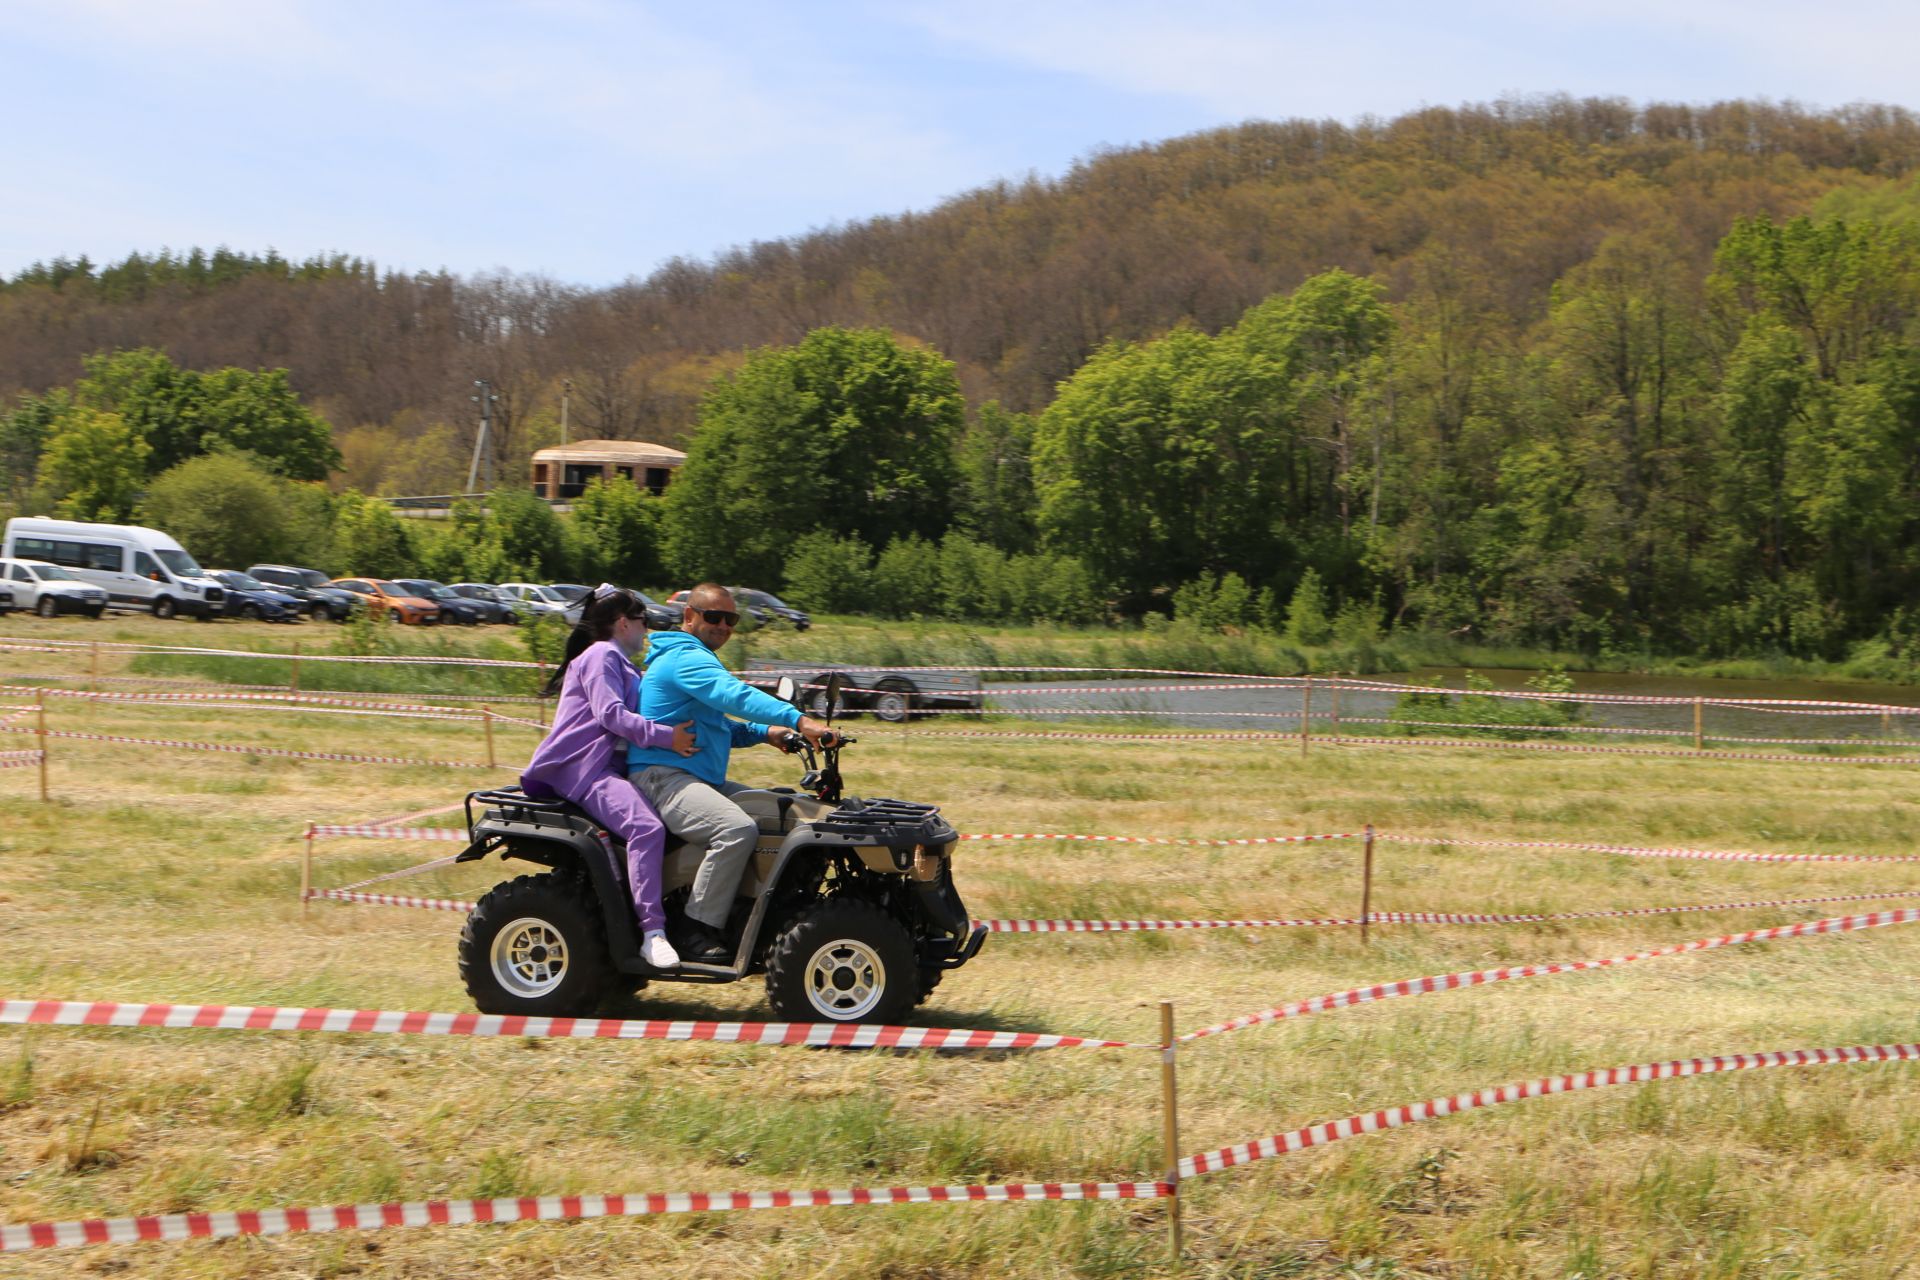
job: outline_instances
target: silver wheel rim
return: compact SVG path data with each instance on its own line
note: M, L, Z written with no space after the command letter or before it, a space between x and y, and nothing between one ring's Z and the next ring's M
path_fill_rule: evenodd
M897 721L905 719L907 712L907 695L897 691L887 691L880 694L874 703L874 713L880 719L888 721Z
M852 939L838 939L822 945L806 966L806 992L809 1003L818 1014L831 1021L847 1021L861 1018L877 1006L885 993L886 975L884 964L874 950L865 943Z
M548 921L532 916L512 921L495 935L490 956L493 975L503 989L520 998L537 998L552 993L564 980L569 960L567 945L563 935Z

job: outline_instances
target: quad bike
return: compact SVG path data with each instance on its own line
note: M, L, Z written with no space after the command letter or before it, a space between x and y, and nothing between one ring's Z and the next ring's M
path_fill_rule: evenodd
M984 942L986 927L973 925L952 881L951 856L957 835L934 806L898 800L843 798L838 753L853 737L819 750L797 738L807 768L800 787L738 792L730 798L756 820L761 834L736 898L727 936L738 941L730 965L685 963L667 971L645 963L631 904L623 845L570 802L530 799L517 786L474 792L466 799L470 843L455 861L474 862L494 853L550 868L497 885L479 900L461 932L458 964L467 991L482 1013L584 1016L609 996L639 990L651 982L729 983L763 972L769 1004L787 1021L896 1023L929 995L945 973L970 961ZM704 850L668 836L663 877L669 911L684 901ZM827 720L839 694L837 675L826 692ZM793 701L793 681L782 678L778 696Z

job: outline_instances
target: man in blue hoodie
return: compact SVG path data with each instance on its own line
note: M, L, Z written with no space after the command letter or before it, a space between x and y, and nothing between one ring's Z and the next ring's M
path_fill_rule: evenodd
M726 670L714 653L729 640L739 615L730 591L716 584L704 583L689 592L681 629L651 635L640 686L640 716L663 723L693 722L698 749L686 758L671 751L630 746L626 757L629 776L674 835L707 847L690 893L685 922L668 934L683 960L712 964L730 963L735 955L724 936L738 886L758 838L756 822L727 797L748 787L726 778L731 748L769 742L788 751L796 734L819 746L833 740L832 727L748 685Z

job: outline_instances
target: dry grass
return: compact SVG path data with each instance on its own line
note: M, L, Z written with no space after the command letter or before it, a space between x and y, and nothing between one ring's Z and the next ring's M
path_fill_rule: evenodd
M866 1055L748 1047L5 1028L0 1043L0 1220L447 1196L1154 1176L1158 1169L1157 1062L1149 1054ZM1901 1276L1920 1239L1920 1119L1912 1065L1785 1070L1672 1082L1517 1104L1213 1175L1188 1185L1190 1273L1221 1276ZM296 902L301 825L383 817L458 799L482 772L293 762L54 741L53 804L36 804L32 769L0 773L9 821L0 828L0 991L18 996L460 1009L452 915ZM855 746L845 762L855 790L938 801L961 829L1220 836L1354 829L1819 852L1914 852L1920 793L1907 769L1386 750L955 740L917 729ZM1197 1044L1182 1054L1184 1148L1194 1151L1357 1111L1567 1070L1703 1054L1919 1039L1920 927L1770 944L1317 1015ZM809 1210L586 1224L434 1229L64 1252L9 1260L12 1273L225 1276L1133 1276L1165 1273L1160 1205L1098 1204ZM1185 1027L1356 984L1502 963L1582 958L1845 910L1764 910L1508 928L1378 928L1371 949L1343 931L999 938L941 989L919 1020L1152 1038L1162 997ZM1219 849L1057 844L964 845L958 876L979 916L1243 916L1349 914L1357 907L1357 844ZM1920 888L1914 868L1653 862L1595 855L1383 845L1377 909L1573 910ZM480 760L478 725L174 707L90 706L59 700L49 713L56 728ZM652 988L619 1013L764 1018L757 982L729 988ZM443 846L322 843L317 881L331 885L447 852ZM499 876L498 864L403 881L402 892L472 897ZM111 637L155 625L7 620L0 633ZM785 781L788 764L764 751L739 757L740 777ZM10 670L60 670L53 656L4 654ZM503 759L531 748L532 731L500 730ZM158 633L184 644L204 633L175 623Z

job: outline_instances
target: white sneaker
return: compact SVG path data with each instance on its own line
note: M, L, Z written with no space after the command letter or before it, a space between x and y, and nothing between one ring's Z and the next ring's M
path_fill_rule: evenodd
M664 970L678 967L681 962L678 954L666 937L664 931L647 931L644 936L642 948L642 957L651 967Z

